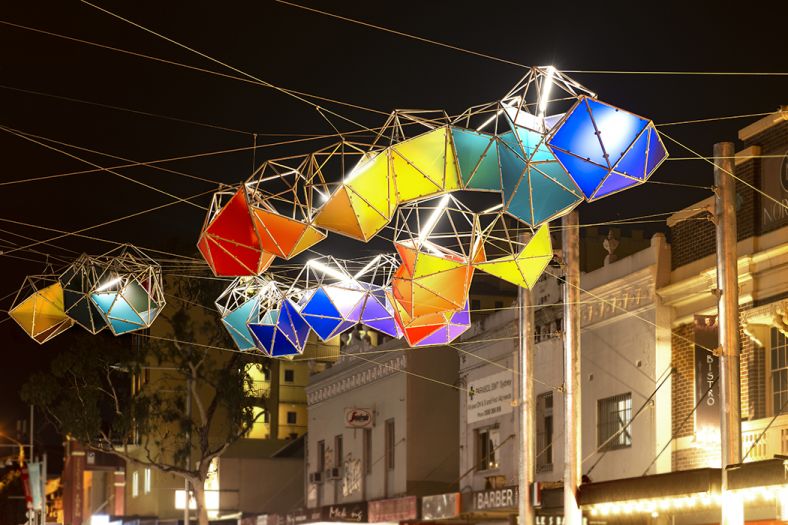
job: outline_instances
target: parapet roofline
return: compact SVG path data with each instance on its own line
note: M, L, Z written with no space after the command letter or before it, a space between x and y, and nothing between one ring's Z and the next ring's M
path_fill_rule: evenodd
M749 125L738 131L738 138L743 141L748 140L758 134L763 132L772 127L780 123L788 120L788 106L784 105L779 107L775 113L768 115Z

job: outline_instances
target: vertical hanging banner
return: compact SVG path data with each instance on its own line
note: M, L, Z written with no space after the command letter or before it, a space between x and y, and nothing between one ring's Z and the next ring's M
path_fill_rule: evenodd
M41 462L32 462L27 464L28 472L30 496L32 504L32 508L35 510L42 510L42 505L43 499L42 494L41 471Z
M719 442L720 438L720 386L718 378L720 373L719 358L710 351L718 347L718 315L696 315L694 319L695 363L695 403L698 404L695 414L695 429L696 441L713 442Z

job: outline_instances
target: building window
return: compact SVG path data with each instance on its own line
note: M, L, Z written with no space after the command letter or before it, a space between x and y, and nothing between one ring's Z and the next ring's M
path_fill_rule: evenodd
M788 407L788 338L776 328L771 328L771 375L772 397L772 408L775 415L779 414Z
M597 445L600 450L608 450L632 446L631 430L628 426L631 419L631 393L626 393L604 399L598 401L597 420L598 427L597 436Z
M365 473L370 475L372 471L372 429L368 428L363 430L363 458Z
M501 301L495 301L494 304L494 308L495 310L499 310L503 308L503 302Z
M262 365L258 364L247 364L245 367L245 372L249 377L250 383L244 386L245 392L249 397L259 398L263 396L265 392L264 383L264 375Z
M340 433L340 435L335 436L334 442L335 454L335 459L334 463L336 467L343 467L343 437Z
M132 473L131 493L132 498L136 498L139 494L139 472L135 469Z
M151 492L152 478L151 480L152 473L150 468L145 468L144 471L143 490L144 494L148 494Z
M547 392L537 396L536 413L536 430L537 434L536 459L536 466L537 472L552 471L553 455L552 443L553 441L553 392Z
M295 377L294 379L295 374L293 369L285 369L284 372L284 382L291 383L295 382Z
M287 414L287 424L291 425L295 425L297 422L297 414L296 412L288 411Z
M385 450L386 466L387 470L394 470L395 466L395 423L393 418L386 421L385 428Z
M475 313L481 310L481 305L480 300L476 299L472 299L470 307L471 311Z
M325 440L320 440L317 444L317 455L316 459L317 467L316 472L323 472L325 469Z
M488 470L498 468L497 455L497 450L500 443L500 434L498 428L494 427L476 429L476 458L477 470Z

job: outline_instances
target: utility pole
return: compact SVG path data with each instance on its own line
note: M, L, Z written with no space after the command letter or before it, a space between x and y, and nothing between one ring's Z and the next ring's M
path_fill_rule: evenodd
M34 407L31 403L30 408L30 414L29 437L29 455L32 461L34 455L34 438L33 440L34 432Z
M186 477L184 480L185 499L184 512L184 525L189 525L190 517L190 485L188 480ZM186 406L185 405L186 415L191 425L191 406L192 384L192 378L190 375L187 379ZM187 439L189 452L186 460L187 462L187 471L191 466L191 433L187 430Z
M47 503L46 496L47 474L47 454L45 451L42 455L41 476L41 493L42 499L41 522L42 524L46 524L47 520Z
M720 365L721 383L720 393L721 403L721 442L722 492L724 497L728 487L728 466L741 463L742 453L741 437L740 350L738 336L739 319L738 306L737 230L735 200L735 181L732 175L734 170L734 145L730 142L714 144L714 161L717 277L719 341L721 345ZM722 525L740 523L742 508L736 509L732 498L731 503L722 505Z
M28 462L28 466L32 461L35 461L34 450L34 407L31 403L30 408L29 439L29 446L30 458ZM28 506L28 523L31 525L36 525L36 512L32 506ZM30 491L32 495L32 486L30 486Z
M518 293L519 317L519 365L520 379L519 385L520 399L520 433L519 452L520 458L519 467L519 525L535 525L535 514L530 489L534 480L535 464L535 447L534 439L536 434L534 420L535 413L533 383L534 328L533 322L532 294L530 289L520 287Z
M573 211L562 218L562 244L564 264L563 310L564 316L564 465L563 487L564 497L564 525L582 525L582 513L579 506L578 491L581 479L581 433L580 352L580 327L578 311L580 299L579 240L579 220L577 212Z

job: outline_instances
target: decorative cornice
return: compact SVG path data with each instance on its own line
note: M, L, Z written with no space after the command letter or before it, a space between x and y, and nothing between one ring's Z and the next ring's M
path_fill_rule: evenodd
M307 403L309 407L340 395L350 390L373 383L386 377L405 369L407 359L405 355L400 355L389 359L371 362L365 367L355 367L337 376L328 378L324 381L318 381L307 388Z
M741 312L741 320L743 332L759 346L766 346L765 343L768 336L768 329L776 328L782 333L788 336L788 299L783 300L757 307Z
M581 296L580 315L581 328L612 320L623 315L628 315L655 303L655 281L652 267L647 267L627 276L608 283L593 290L583 292Z

